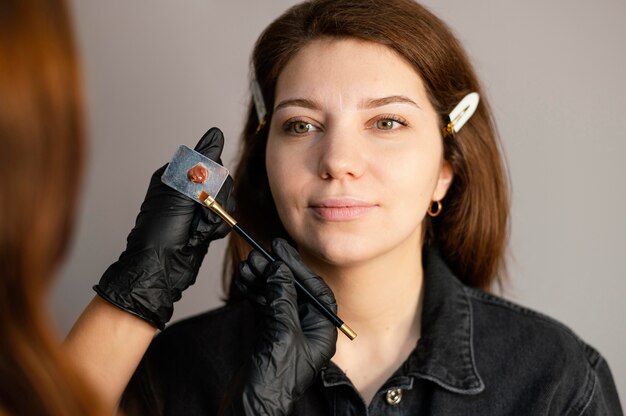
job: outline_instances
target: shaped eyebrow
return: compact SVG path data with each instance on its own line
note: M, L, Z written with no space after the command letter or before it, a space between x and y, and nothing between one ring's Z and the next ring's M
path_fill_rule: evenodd
M419 109L422 109L417 103L408 97L403 95L393 95L384 97L366 100L357 107L360 109L370 109L397 103L411 105ZM287 99L280 102L275 106L274 111L275 112L287 107L300 107L318 111L322 110L321 109L320 105L313 100L302 98L295 98L291 99Z
M418 109L422 109L417 103L408 97L403 95L394 95L390 96L368 100L358 107L361 108L369 109L384 106L389 104L400 103L408 104L417 107Z
M301 98L290 99L284 100L277 104L274 109L274 112L276 112L283 108L294 106L292 107L301 107L313 110L320 110L320 107L315 101L307 99Z

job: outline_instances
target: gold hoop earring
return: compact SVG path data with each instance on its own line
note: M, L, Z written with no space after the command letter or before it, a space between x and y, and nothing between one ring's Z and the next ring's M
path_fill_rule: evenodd
M427 212L430 217L437 217L442 211L442 204L440 200L436 200L438 201L432 201L428 208ZM433 203L436 203L437 205L437 210L433 212L432 209Z

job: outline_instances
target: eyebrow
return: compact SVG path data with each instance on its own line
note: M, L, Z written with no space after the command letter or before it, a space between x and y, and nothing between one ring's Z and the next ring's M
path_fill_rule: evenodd
M300 98L290 99L281 101L274 109L274 113L281 109L287 107L300 107L309 109L314 110L320 110L319 105L315 101L307 99Z
M394 95L390 96L367 100L357 106L360 109L370 109L396 103L412 105L419 109L422 109L417 103L408 97L403 95ZM300 107L315 110L321 110L321 107L313 100L302 98L296 98L292 99L287 99L278 103L274 109L274 113L286 107Z
M402 103L411 105L421 109L421 107L414 101L408 97L403 95L394 95L375 99L371 99L367 101L362 105L359 106L359 108L364 108L369 109L379 107L390 104L398 103Z

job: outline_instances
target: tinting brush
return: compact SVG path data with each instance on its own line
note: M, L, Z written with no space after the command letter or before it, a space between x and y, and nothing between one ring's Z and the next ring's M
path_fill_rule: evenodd
M262 247L246 232L239 226L237 222L215 199L212 195L217 195L229 173L227 169L199 153L182 144L178 149L162 176L162 182L195 201L207 207L215 213L256 250L271 262L275 261L274 257ZM323 304L303 285L296 278L294 280L295 285L300 292L311 303L352 341L358 335L334 313Z

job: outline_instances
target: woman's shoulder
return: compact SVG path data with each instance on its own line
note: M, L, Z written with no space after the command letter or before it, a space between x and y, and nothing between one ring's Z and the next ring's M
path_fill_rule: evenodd
M562 359L569 359L578 362L582 359L592 366L596 366L603 358L592 346L587 343L567 325L545 314L496 295L472 288L465 288L472 305L475 330L486 340L508 344L504 338L515 341L516 346L529 350L539 349L548 353L552 351L557 352Z
M472 320L473 353L478 370L486 385L503 384L525 386L531 396L562 404L556 408L569 409L567 414L602 414L602 410L619 409L619 400L608 365L600 353L587 343L566 325L544 314L498 296L477 289L465 287L465 291L470 301Z
M489 338L493 337L501 340L505 337L516 339L518 344L527 348L537 344L546 349L555 348L564 353L571 353L577 358L585 357L590 363L594 363L601 358L600 354L565 324L545 314L499 296L473 288L466 287L465 291L471 301L475 329L481 331L480 335Z

